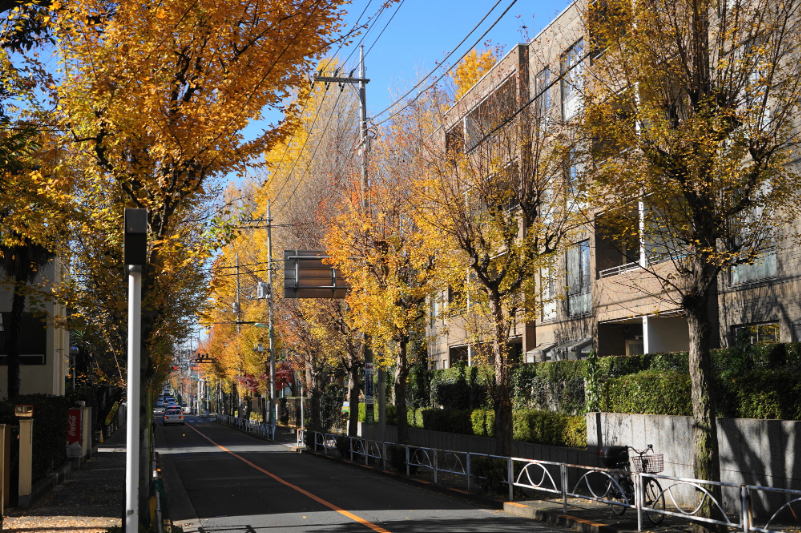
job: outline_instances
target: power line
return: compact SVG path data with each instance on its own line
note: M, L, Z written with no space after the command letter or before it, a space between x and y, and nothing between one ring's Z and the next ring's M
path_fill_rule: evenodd
M372 24L367 30L360 40L350 53L345 60L343 64L347 64L347 63L359 47L364 41L370 32L375 26L378 21L385 10L392 1L385 1L378 10L374 16L372 20Z
M369 7L373 0L369 0L367 4L349 31L343 38L352 34L357 28L359 23ZM293 139L294 139L296 132L293 132L288 141L286 147L276 168L278 170L280 169L286 155ZM326 68L330 65L334 58L344 46L344 40L341 40L340 45L329 60L324 68ZM300 115L302 117L310 98L311 98L313 91L310 91L303 102ZM300 153L298 155L299 158Z
M308 134L299 150L292 166L288 173L286 174L284 182L278 191L275 195L276 199L283 190L288 182L298 162L307 143L313 132L313 129L323 105L325 98L327 95L328 87L326 86L323 96L318 106Z
M590 57L590 53L588 52L573 65L568 68L543 88L535 95L522 105L512 114L487 133L474 144L474 147L477 147L493 134L506 125L530 105L536 101L539 97L543 95L558 83L565 79L568 74L574 69L580 66L586 59Z
M332 118L336 112L337 105L344 89L344 87L340 87L340 91L330 113L323 129L320 133L321 137L315 148L310 158L313 163L314 157L316 155L317 151L324 141L324 135ZM308 173L308 167L300 178L296 180L296 185L291 194L281 206L276 214L277 217L288 204L290 200L294 197L301 183Z
M497 24L518 0L513 0L504 11L492 24L473 44L461 57L448 68L432 83L427 88L423 89L413 98L398 110L385 119L373 125L378 126L392 119L418 99L426 91L433 87L457 65L461 62L464 58ZM391 109L421 85L427 79L437 71L436 67L422 79L411 89L406 93L380 112L373 116L373 120ZM499 4L501 0L498 1L467 36L447 55L443 62L447 60L467 39L495 8Z
M401 0L395 11L391 17L387 22L373 43L364 55L365 59L372 49L381 37L386 29L392 21L397 14L399 10L402 6L406 0Z

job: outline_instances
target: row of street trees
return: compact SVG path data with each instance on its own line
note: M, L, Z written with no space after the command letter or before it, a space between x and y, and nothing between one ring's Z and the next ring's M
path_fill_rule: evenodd
M507 337L514 321L536 318L546 303L571 289L559 283L555 295L549 288L567 247L578 233L593 228L596 214L604 214L603 237L642 265L641 273L625 278L642 291L654 279L659 287L648 294L673 301L687 317L690 340L696 478L719 480L714 394L710 385L710 347L714 340L709 311L721 273L759 261L768 252L797 243L799 194L797 113L801 95L799 1L717 0L662 2L603 0L579 7L588 46L552 80L556 89L568 84L580 93L582 112L566 122L558 106L547 106L545 91L530 99L528 72L518 71L512 91L484 100L481 120L472 122L468 140L454 125L462 118L454 100L492 68L494 53L473 54L455 71L453 87L437 86L398 111L384 128L376 129L369 156L368 187L362 189L360 169L352 163L356 146L353 111L334 114L318 103L312 116L330 117L336 125L330 129L314 123L301 123L295 141L267 152L267 172L251 197L279 205L279 249L325 249L353 287L344 302L280 301L278 316L284 353L298 355L297 367L316 377L326 367L354 365L365 338L382 366L394 368L394 389L400 440L405 440L405 391L411 338L418 337L446 301L460 313L477 351L475 361L492 370L498 453L510 453L512 430ZM544 41L528 48L532 56L552 45ZM642 261L642 249L660 256ZM713 515L708 499L703 513Z
M122 259L123 211L127 206L148 209L148 260L143 274L141 383L144 390L141 421L142 455L146 454L149 401L167 377L175 348L188 335L195 316L205 308L210 288L206 263L233 235L233 223L224 215L231 206L221 196L225 177L244 170L248 161L279 144L295 126L299 110L284 104L285 94L301 86L314 59L340 38L341 0L226 2L173 0L156 4L89 0L59 2L2 2L2 84L0 212L4 223L0 243L5 282L13 288L13 317L21 315L26 297L55 298L70 310L61 326L80 333L81 367L96 384L125 387L126 305L126 274ZM247 139L241 132L268 108L284 109L286 119ZM20 391L14 336L20 329L17 322L8 326L10 356L8 394L12 398ZM38 271L57 256L62 282L54 286L30 286ZM147 460L142 460L142 480L147 480ZM147 481L139 495L147 502Z

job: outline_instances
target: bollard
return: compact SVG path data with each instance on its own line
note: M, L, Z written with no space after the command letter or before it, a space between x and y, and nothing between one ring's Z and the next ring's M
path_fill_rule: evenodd
M22 510L30 508L30 498L32 487L32 433L33 419L20 419L19 452L19 506Z
M510 502L514 500L514 473L513 462L511 457L509 457L507 466L508 470L509 498Z

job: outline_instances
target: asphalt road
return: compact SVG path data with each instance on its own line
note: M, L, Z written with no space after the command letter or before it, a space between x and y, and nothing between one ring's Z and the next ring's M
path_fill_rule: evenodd
M394 532L435 532L458 531L526 532L567 531L495 510L482 509L459 499L431 492L373 474L314 457L292 452L283 444L271 444L205 419L187 415L185 426L159 427L157 448L161 455L173 522L188 532Z

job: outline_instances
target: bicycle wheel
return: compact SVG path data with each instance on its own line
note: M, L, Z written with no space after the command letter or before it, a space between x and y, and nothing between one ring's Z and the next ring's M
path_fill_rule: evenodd
M660 524L666 515L651 511L653 509L661 511L665 509L665 499L660 483L655 479L649 478L644 485L644 509L650 521L655 525Z
M610 479L608 482L605 494L605 499L614 502L618 502L621 504L626 504L627 500L626 498L620 489L624 491L628 490L626 484L627 478L621 478L617 480L617 484ZM611 511L617 516L621 516L626 512L627 507L620 505L610 503ZM629 504L633 503L632 501L628 501Z

